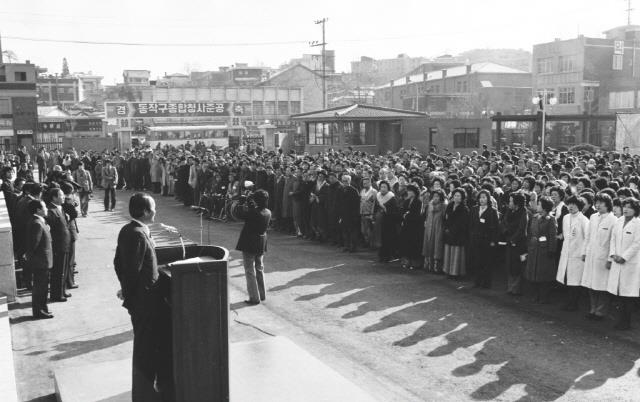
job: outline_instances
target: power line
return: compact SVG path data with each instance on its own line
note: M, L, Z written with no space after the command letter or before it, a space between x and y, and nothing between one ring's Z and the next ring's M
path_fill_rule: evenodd
M17 36L4 36L5 39L10 39L37 42L69 43L76 44L103 45L137 46L160 47L223 47L246 46L267 46L276 45L299 44L304 44L308 41L284 41L262 42L248 42L226 43L159 43L137 42L98 41L76 40L41 38L33 38Z

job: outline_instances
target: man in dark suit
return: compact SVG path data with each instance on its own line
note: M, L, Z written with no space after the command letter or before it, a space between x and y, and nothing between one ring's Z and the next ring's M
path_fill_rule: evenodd
M235 250L242 251L249 299L244 302L253 306L258 304L266 299L266 294L264 278L264 271L263 256L267 249L267 231L271 218L271 212L267 207L269 195L265 190L257 190L253 195L249 197L245 204L238 207L237 216L245 221Z
M54 318L47 308L47 290L49 278L49 271L53 265L52 241L49 229L44 218L47 210L44 202L37 200L31 200L28 205L28 210L32 217L26 226L27 240L25 244L25 262L33 276L32 305L33 318L40 319Z
M60 188L51 188L49 195L51 205L48 210L47 221L51 229L53 256L53 267L50 278L50 295L51 301L62 302L66 302L70 294L66 292L66 285L67 269L69 269L69 255L71 239L71 235L69 231L69 222L67 217L62 208L62 204L64 201L64 194Z
M343 251L356 252L360 231L360 196L358 191L351 183L352 177L346 174L341 177L342 183L342 194L340 198L339 213L339 221L342 231L342 236L344 244Z
M160 298L156 286L159 276L154 245L147 225L153 222L155 217L155 202L149 194L137 193L130 198L129 210L132 220L122 228L119 234L114 262L115 271L121 286L118 296L130 314L134 332L132 370L132 398L133 402L162 400L154 388L154 381L163 393L163 385L158 376L160 368L158 351L161 346L158 340L161 334L156 330L160 308Z

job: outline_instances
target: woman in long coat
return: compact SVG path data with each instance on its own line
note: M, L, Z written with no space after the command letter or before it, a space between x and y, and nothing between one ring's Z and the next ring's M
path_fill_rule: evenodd
M556 263L557 231L557 224L555 218L549 214L553 208L553 202L549 197L543 196L538 200L537 207L537 214L532 219L528 226L527 235L527 260L524 275L525 279L533 285L534 291L533 303L548 303L548 298L552 283L556 276L557 267Z
M611 238L609 255L611 260L611 265L607 288L608 292L616 296L621 306L620 316L615 326L616 329L623 330L630 329L631 312L634 304L640 296L640 221L637 217L640 213L640 202L633 198L627 198L622 202L623 210L623 216L615 223Z
M381 244L378 253L380 262L389 262L396 252L397 234L396 230L399 217L399 210L394 193L390 191L389 183L383 180L379 184L379 191L377 195L375 210L376 219L379 223L381 232Z
M576 311L578 308L578 304L580 293L580 288L584 267L584 261L583 257L585 249L589 220L583 215L581 211L584 206L584 202L579 198L575 196L571 196L565 202L570 213L563 217L562 228L562 235L563 243L556 278L557 281L569 287L569 295L568 302L564 308L566 311Z
M524 265L524 259L527 251L526 232L528 221L528 215L525 206L525 196L521 193L517 192L509 194L509 202L508 207L503 219L503 234L506 244L505 266L507 273L508 294L516 296L522 294L522 273Z
M444 230L444 258L443 271L452 279L466 275L466 249L468 240L469 222L469 211L465 204L466 192L460 188L455 188L451 194L451 201L445 210L445 214L443 222Z
M614 226L618 219L612 214L612 201L609 195L605 194L600 194L595 197L595 204L597 212L591 215L586 240L586 250L583 252L585 256L585 262L581 285L589 290L590 304L590 311L587 318L598 321L602 320L605 315L609 297L607 293L608 277L610 272L607 265L609 260L610 242Z
M443 224L444 218L444 213L447 206L447 201L444 192L440 189L432 190L431 199L427 206L424 228L424 236L422 252L425 259L425 264L426 268L429 272L438 273L442 273L442 261L444 257L444 228Z
M471 241L469 245L470 257L469 261L472 265L475 276L475 287L491 288L492 276L492 269L495 262L495 248L497 244L499 232L499 220L497 210L492 207L490 201L490 193L486 190L481 190L477 196L477 205L471 208L469 229Z
M415 185L407 185L407 199L404 201L402 210L403 212L399 239L399 248L400 254L403 260L403 267L407 267L412 270L421 266L422 231L423 223L421 212L422 208L422 203L419 197L420 191Z

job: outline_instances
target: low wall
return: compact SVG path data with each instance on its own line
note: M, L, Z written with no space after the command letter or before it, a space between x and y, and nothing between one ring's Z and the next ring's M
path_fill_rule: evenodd
M13 246L12 229L3 192L0 192L0 297L6 296L9 302L14 302L17 295L15 271Z
M77 151L88 150L94 150L100 152L106 149L111 150L115 147L118 148L119 146L118 141L111 137L97 137L93 138L63 138L63 149L75 148Z

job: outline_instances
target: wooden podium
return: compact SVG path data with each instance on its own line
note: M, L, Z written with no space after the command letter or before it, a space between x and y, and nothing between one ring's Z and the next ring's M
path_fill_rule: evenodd
M229 401L229 387L228 290L228 250L215 246L186 245L183 258L183 248L179 246L157 247L156 252L159 266L171 278L170 283L174 382L177 402L194 402Z

